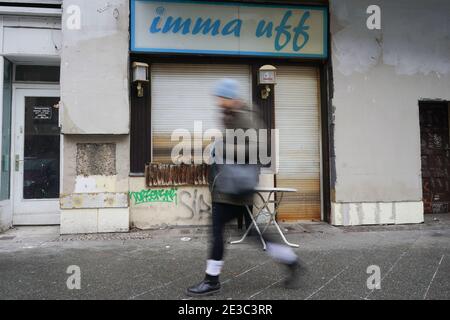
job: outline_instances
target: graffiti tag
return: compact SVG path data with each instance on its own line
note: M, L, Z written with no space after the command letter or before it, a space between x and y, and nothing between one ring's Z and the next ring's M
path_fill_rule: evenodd
M172 188L170 189L154 189L142 190L138 192L129 192L130 199L133 200L135 205L146 203L177 203L177 189Z
M186 219L193 219L197 215L202 219L211 216L211 205L206 202L204 198L203 194L198 195L200 194L196 188L193 193L193 194L187 191L180 191L180 204L189 210L191 216Z

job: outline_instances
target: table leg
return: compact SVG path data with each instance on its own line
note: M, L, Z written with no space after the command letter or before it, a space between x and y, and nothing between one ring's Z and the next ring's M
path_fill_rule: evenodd
M266 244L262 236L262 234L257 224L255 219L253 217L252 213L248 207L247 205L246 207L247 209L251 218L252 222L249 227L246 231L242 238L239 240L230 242L230 244L237 244L243 242L247 236L253 225L254 226L257 231L261 241L263 245L263 250L266 250Z
M269 220L264 228L262 232L263 235L271 223L274 217L273 213L270 210L268 204L270 203L270 199L272 195L270 192L266 200L260 193L258 193L256 194L260 197L260 198L263 204L260 208L260 212L261 212L265 209L266 209L270 216Z
M231 240L230 244L235 244L242 243L244 241L248 234L254 224L253 220L252 222L240 240L232 241Z
M277 220L273 220L274 223L280 234L282 238L286 244L292 247L298 248L299 246L298 244L294 244L289 242L288 241L284 235L280 227L276 221Z

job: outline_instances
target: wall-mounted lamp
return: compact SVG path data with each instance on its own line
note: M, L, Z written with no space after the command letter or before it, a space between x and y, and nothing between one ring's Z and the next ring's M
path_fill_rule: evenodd
M149 82L148 73L149 65L145 63L137 62L133 62L132 66L133 72L133 83L137 82L137 96L139 97L143 97L144 95L144 89L141 83L145 83Z
M269 98L271 91L272 91L270 85L275 85L276 83L276 67L275 67L271 65L263 65L259 70L258 85L262 85L264 86L261 90L261 98L265 100Z

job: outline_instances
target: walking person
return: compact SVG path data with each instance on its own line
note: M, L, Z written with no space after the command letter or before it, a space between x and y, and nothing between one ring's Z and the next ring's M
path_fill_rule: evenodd
M253 206L254 196L252 192L245 193L225 192L226 188L223 184L230 183L223 176L230 167L229 161L230 155L234 165L237 159L235 151L245 148L246 160L244 172L249 172L254 175L254 167L248 163L251 151L249 147L250 141L243 146L238 144L243 140L235 139L228 141L224 138L221 150L223 154L215 154L216 160L223 160L221 165L212 165L209 178L212 201L212 244L206 264L205 277L201 282L187 289L187 296L205 296L214 294L220 291L221 287L219 279L224 263L224 240L223 236L225 225L229 222L241 216L245 205ZM239 83L232 79L223 79L215 86L214 95L217 99L222 115L222 121L225 129L237 130L241 128L244 132L250 129L259 129L259 117L246 106L239 96ZM276 261L286 266L289 274L285 281L285 286L289 288L296 288L299 268L299 260L292 248L277 243L264 234L267 245L267 253ZM228 154L228 150L234 150L233 155ZM245 185L247 179L240 179ZM224 157L225 153L228 160Z

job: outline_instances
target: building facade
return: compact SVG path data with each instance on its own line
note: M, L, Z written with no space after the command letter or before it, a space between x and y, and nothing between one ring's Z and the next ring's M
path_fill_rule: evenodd
M401 1L330 1L333 72L332 124L333 129L332 182L332 223L338 225L368 224L419 223L424 220L424 213L449 213L449 182L448 106L450 91L449 24L450 4L444 1ZM376 3L381 9L381 30L369 30L366 26L367 16L365 9Z
M277 219L287 222L305 220L326 221L334 225L398 224L423 222L425 213L449 213L450 193L449 107L450 83L449 26L450 5L444 1L368 1L212 1L96 0L30 1L0 2L2 57L2 158L0 226L61 224L61 233L123 232L133 228L147 229L167 225L202 225L210 223L211 205L204 158L213 135L211 129L220 128L210 90L220 78L230 77L240 81L242 99L262 116L266 129L272 129L267 146L270 163L262 169L261 186L294 187L299 191L284 200ZM367 8L375 4L380 8L381 29L370 28L367 23L372 14ZM264 66L276 67L276 84L261 84ZM175 165L173 149L187 144L195 149L192 154L179 153Z

